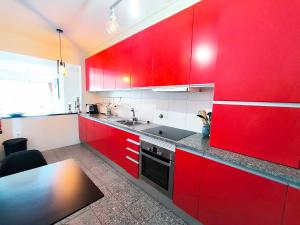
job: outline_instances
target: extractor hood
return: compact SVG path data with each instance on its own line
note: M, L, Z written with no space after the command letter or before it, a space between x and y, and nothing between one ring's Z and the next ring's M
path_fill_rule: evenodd
M158 92L201 92L201 89L206 88L213 88L214 86L213 82L208 84L204 84L190 85L170 86L155 87L151 89L153 90L151 91Z

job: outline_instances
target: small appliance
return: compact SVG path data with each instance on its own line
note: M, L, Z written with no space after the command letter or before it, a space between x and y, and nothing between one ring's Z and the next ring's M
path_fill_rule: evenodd
M93 114L99 114L99 113L98 109L97 104L86 104L86 113Z

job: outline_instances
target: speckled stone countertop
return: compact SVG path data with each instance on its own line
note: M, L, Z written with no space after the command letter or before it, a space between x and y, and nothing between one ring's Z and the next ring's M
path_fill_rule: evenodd
M80 114L87 118L107 124L127 131L139 135L149 136L160 140L175 144L177 148L181 149L206 158L231 166L278 182L292 186L296 188L300 189L300 170L254 158L209 146L209 139L202 137L201 133L197 133L188 137L184 138L177 142L161 137L143 132L143 130L150 128L156 127L161 125L149 123L144 123L130 127L119 123L117 121L124 119L116 116L94 115L84 114Z

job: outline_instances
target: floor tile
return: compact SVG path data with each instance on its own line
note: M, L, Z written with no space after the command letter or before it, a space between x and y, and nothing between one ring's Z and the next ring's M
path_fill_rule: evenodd
M101 225L100 221L98 219L95 214L94 214L92 210L86 210L88 211L84 212L78 216L70 220L65 223L62 224L66 225Z

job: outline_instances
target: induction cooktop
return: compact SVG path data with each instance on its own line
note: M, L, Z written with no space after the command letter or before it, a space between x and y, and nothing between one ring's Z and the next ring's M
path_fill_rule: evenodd
M194 132L193 132L181 129L165 126L159 126L157 127L144 130L143 130L144 132L166 138L174 141L178 141L182 139L192 135L196 133Z

